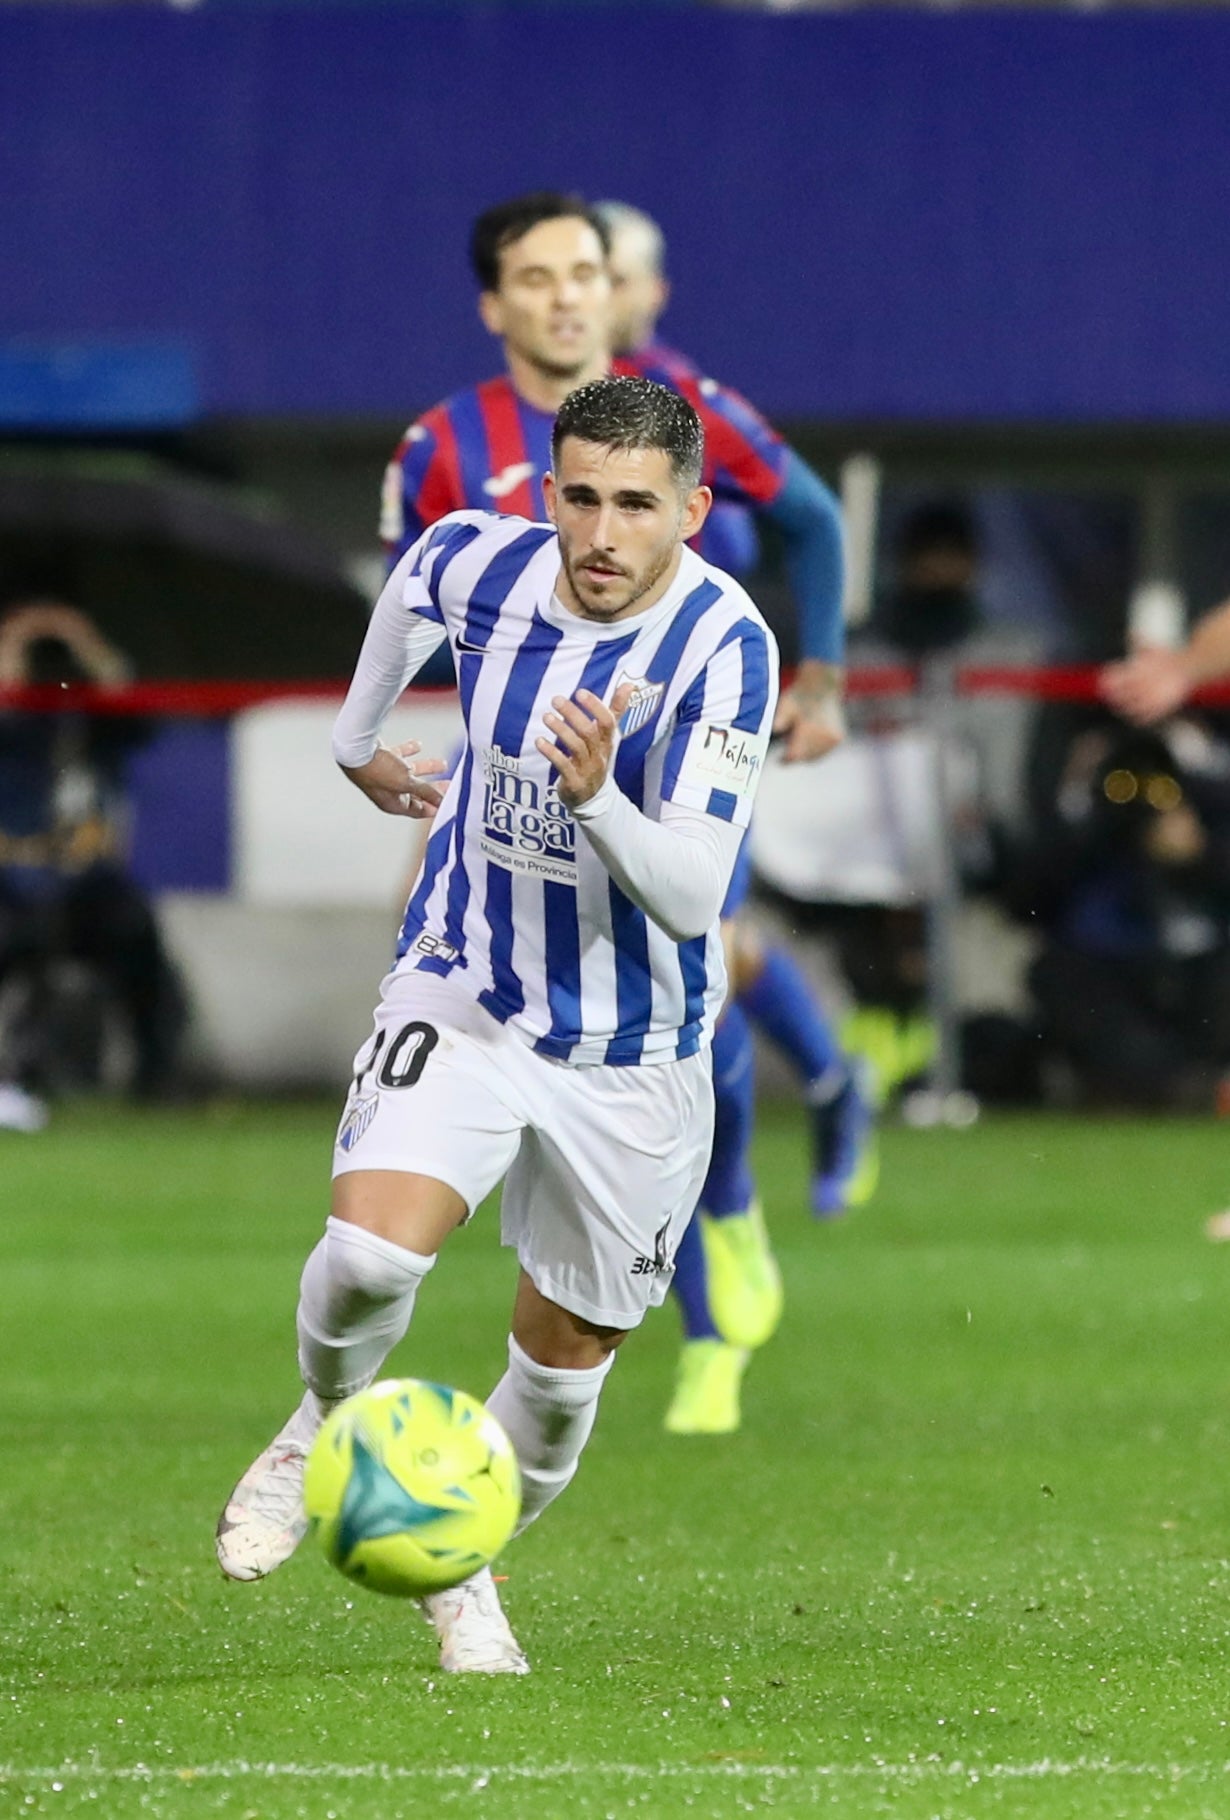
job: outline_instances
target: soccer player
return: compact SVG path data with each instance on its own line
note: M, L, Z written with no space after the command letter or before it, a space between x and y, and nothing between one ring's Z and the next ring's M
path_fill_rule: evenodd
M471 237L471 260L480 289L479 316L503 346L506 373L454 395L411 424L385 472L381 531L393 560L441 513L470 505L541 516L541 487L548 468L552 415L574 387L610 370L611 312L608 231L601 217L575 196L543 191L498 205L477 218ZM721 500L738 500L775 520L785 541L799 609L804 657L794 689L784 696L778 722L788 760L819 757L841 738L841 530L833 496L743 399L677 364L620 357L616 372L641 372L685 394L703 420L706 434L706 478ZM711 1405L693 1425L722 1430L737 1424L737 1393L748 1333L768 1335L780 1311L780 1287L758 1212L735 1205L739 1182L733 1177L713 1198L733 1215L710 1240L727 1254L717 1267L718 1298L736 1341L721 1341L707 1316L693 1336L708 1343L688 1356L688 1402ZM736 1081L750 1104L750 1055L742 1055L747 1030L736 1020L722 1033L721 1046L732 1045L730 1066L718 1055L719 1126L730 1131L745 1119L742 1105L725 1104L726 1083ZM694 1237L685 1244L685 1278L695 1256ZM697 1312L708 1302L702 1287L687 1305ZM674 1410L678 1430L691 1420Z
M507 1369L488 1402L515 1447L523 1483L523 1529L573 1478L616 1347L667 1292L676 1246L691 1217L712 1143L711 1030L726 987L717 917L752 804L777 702L773 635L740 587L684 546L706 516L702 424L686 399L638 377L588 383L560 408L544 495L550 524L476 510L449 514L399 560L377 604L333 739L338 763L381 810L434 820L423 870L337 1132L332 1215L303 1272L297 1322L305 1398L233 1490L217 1528L217 1556L227 1576L252 1581L277 1568L304 1535L304 1458L329 1409L373 1380L409 1323L416 1294L444 1242L503 1177L502 1230L520 1262ZM396 752L379 745L380 727L411 676L446 636L457 664L467 746L444 795L413 741ZM449 1671L524 1673L527 1667L487 1570L423 1601Z

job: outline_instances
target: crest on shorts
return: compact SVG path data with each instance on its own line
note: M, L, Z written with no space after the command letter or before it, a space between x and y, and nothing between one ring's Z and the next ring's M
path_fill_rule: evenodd
M635 678L623 673L616 680L615 691L629 683L633 685L633 693L619 724L621 736L630 736L646 725L656 709L663 695L665 686L664 682L651 683L647 678Z
M378 1096L373 1092L357 1098L346 1112L338 1133L337 1148L347 1154L352 1150L370 1126L378 1107Z

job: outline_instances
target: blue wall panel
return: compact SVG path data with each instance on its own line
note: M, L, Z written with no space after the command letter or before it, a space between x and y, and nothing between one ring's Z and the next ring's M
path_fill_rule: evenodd
M178 335L196 347L204 407L224 413L409 413L499 364L475 320L464 248L469 217L488 202L535 185L564 183L641 202L667 227L677 287L670 336L776 414L839 419L1185 420L1230 418L1230 17L1213 13L759 16L695 10L84 10L0 9L0 336Z

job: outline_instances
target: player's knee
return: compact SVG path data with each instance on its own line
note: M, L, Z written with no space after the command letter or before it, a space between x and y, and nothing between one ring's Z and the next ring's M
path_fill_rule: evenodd
M411 1251L357 1225L331 1216L326 1225L326 1262L330 1299L353 1307L397 1302L414 1292L434 1263L434 1257Z

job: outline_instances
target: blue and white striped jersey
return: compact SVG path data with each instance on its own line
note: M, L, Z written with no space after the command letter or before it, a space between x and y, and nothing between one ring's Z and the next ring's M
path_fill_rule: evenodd
M554 528L503 515L463 510L436 522L402 558L388 584L405 609L445 626L455 658L468 743L435 821L399 941L399 966L455 976L502 1022L509 1022L541 1053L571 1063L633 1065L691 1055L706 1042L726 990L719 930L678 944L621 892L559 798L552 766L534 747L553 696L588 689L607 701L624 681L635 683L613 767L616 785L648 817L657 821L664 800L746 827L766 751L777 693L777 651L765 622L740 586L687 548L668 594L643 614L609 627L581 619L554 596L561 561Z

